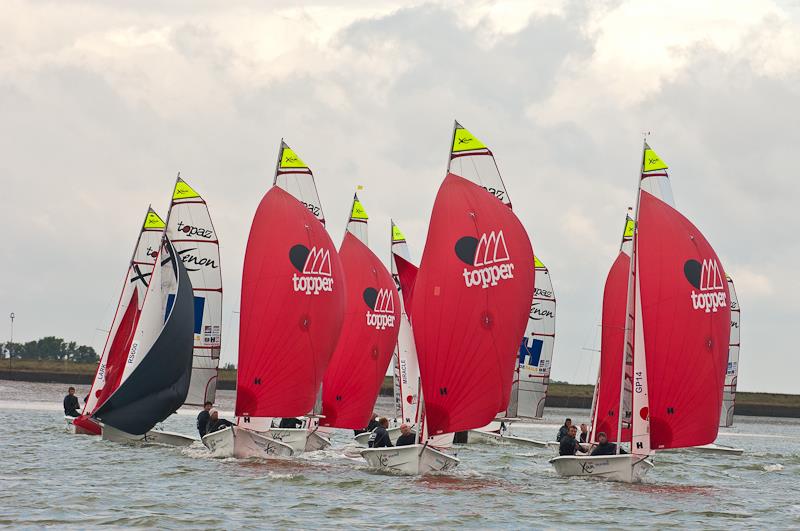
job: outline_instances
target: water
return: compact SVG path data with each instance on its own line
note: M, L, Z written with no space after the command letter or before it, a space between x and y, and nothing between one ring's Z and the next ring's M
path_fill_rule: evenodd
M689 453L659 454L644 484L630 485L556 476L548 463L551 450L533 450L497 445L477 445L460 448L461 464L453 473L416 478L381 474L369 471L361 460L346 457L345 450L354 450L345 431L338 433L332 449L304 455L292 461L244 461L212 458L200 443L186 449L128 446L65 433L59 406L66 386L0 381L0 409L5 417L0 442L4 466L0 470L0 525L90 527L103 525L172 528L298 528L391 527L548 528L577 526L631 528L679 526L710 529L737 528L800 527L800 420L738 417L736 427L722 432L718 442L744 448L747 454L740 458ZM565 415L579 421L589 414L580 410L550 410L541 423L514 428L515 434L541 440L551 439ZM164 428L194 435L194 413L169 418ZM219 402L222 409L232 409L233 392L222 392ZM379 410L388 410L389 401L380 401Z

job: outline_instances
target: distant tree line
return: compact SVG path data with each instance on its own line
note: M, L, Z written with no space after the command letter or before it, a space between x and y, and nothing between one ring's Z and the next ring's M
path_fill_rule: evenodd
M93 347L84 345L79 345L75 342L52 336L48 336L40 339L23 343L5 343L1 351L3 359L36 360L44 360L86 363L99 361L99 357Z

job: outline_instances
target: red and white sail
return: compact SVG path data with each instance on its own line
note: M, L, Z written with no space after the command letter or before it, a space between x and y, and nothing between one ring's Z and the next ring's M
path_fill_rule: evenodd
M300 157L282 140L279 149L275 175L273 184L285 190L296 198L325 226L325 218L312 171Z
M727 280L730 296L731 326L730 333L728 361L723 392L723 401L720 422L720 427L729 427L733 425L733 421L737 382L738 378L738 369L740 345L740 308L734 285L733 279L728 275Z
M456 174L481 186L491 194L510 207L511 202L492 152L487 146L455 120L453 131L451 147L448 163L448 173Z
M410 263L410 252L404 235L398 226L392 221L391 226L391 237L390 270L396 286L400 294L400 315L398 337L393 356L394 360L394 393L396 418L407 424L418 424L420 408L420 388L419 367L412 329L405 301L407 295L412 293L416 275L416 267ZM400 271L402 267L405 273L401 279Z
M534 271L529 266L533 251L526 231L512 211L482 188L450 172L445 179L436 198L425 248L414 288L411 316L424 394L427 432L434 435L483 427L508 407L519 339L523 335L533 295Z
M96 374L83 410L83 414L89 416L115 391L120 384L136 326L153 271L161 240L166 225L153 209L149 207L137 239L111 326L101 355Z
M194 309L194 341L192 374L189 392L185 404L201 406L207 401L214 402L215 398L221 346L222 302L222 283L218 237L213 225L206 202L186 181L179 177L174 187L170 209L167 219L167 234L183 262L192 284Z
M362 429L369 421L396 344L400 325L400 297L390 273L379 259L366 245L367 214L355 195L350 219L339 254L346 283L346 298L344 322L339 340L324 378L322 390L322 426L355 429Z
M295 417L307 414L314 405L319 388L341 331L345 300L345 286L341 263L329 235L312 210L279 186L273 186L262 199L254 217L246 249L242 281L237 388L235 411L241 427L257 429L265 427L264 419L276 417Z

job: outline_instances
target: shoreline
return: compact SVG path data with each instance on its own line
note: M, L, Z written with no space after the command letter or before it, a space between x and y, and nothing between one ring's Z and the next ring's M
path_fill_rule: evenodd
M735 415L761 417L800 418L800 395L738 392L735 410ZM46 370L33 369L29 367L8 369L8 366L0 368L0 380L21 381L40 383L55 383L90 386L94 377L96 364L74 367L75 370L59 370L50 367ZM591 409L593 386L587 385L553 383L550 388L545 405L545 407ZM236 390L235 370L219 369L218 390ZM393 396L392 378L387 376L381 388L380 396Z

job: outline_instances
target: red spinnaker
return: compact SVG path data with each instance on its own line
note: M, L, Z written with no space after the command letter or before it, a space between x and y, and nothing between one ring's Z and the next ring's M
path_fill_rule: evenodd
M411 314L414 288L418 271L418 269L415 265L408 261L398 254L393 255L395 261L401 288L401 294L403 298L404 307L409 319L411 319Z
M346 233L339 253L347 285L347 291L345 317L341 335L323 382L323 418L320 423L325 426L354 429L363 429L369 421L396 343L399 329L400 310L399 295L389 271L371 250L350 232Z
M730 326L730 296L724 271L718 257L701 232L677 210L642 190L638 218L638 239L637 246L648 385L651 444L653 449L689 447L711 443L716 439L727 361Z
M109 351L105 369L105 383L102 389L98 390L98 398L95 409L99 408L118 387L123 373L132 342L138 319L140 313L138 309L138 291L134 289L130 300L121 320ZM95 411L88 412L90 416Z
M625 334L625 318L630 261L628 254L620 252L609 272L605 283L602 314L601 352L599 387L595 409L597 417L596 426L596 433L605 432L609 441L617 442L617 432L619 419L620 393L623 353ZM622 430L622 441L630 442L630 427Z
M534 286L534 270L529 266L533 250L525 229L511 210L482 188L454 174L448 174L439 190L434 206L427 239L414 289L412 325L419 359L428 428L430 435L461 431L485 426L508 406L519 344L527 323Z
M340 261L330 237L320 222L296 199L275 185L264 196L255 214L248 241L244 263L242 285L236 411L236 416L271 417L292 417L306 415L313 407L319 387L340 333L344 310L345 288Z

